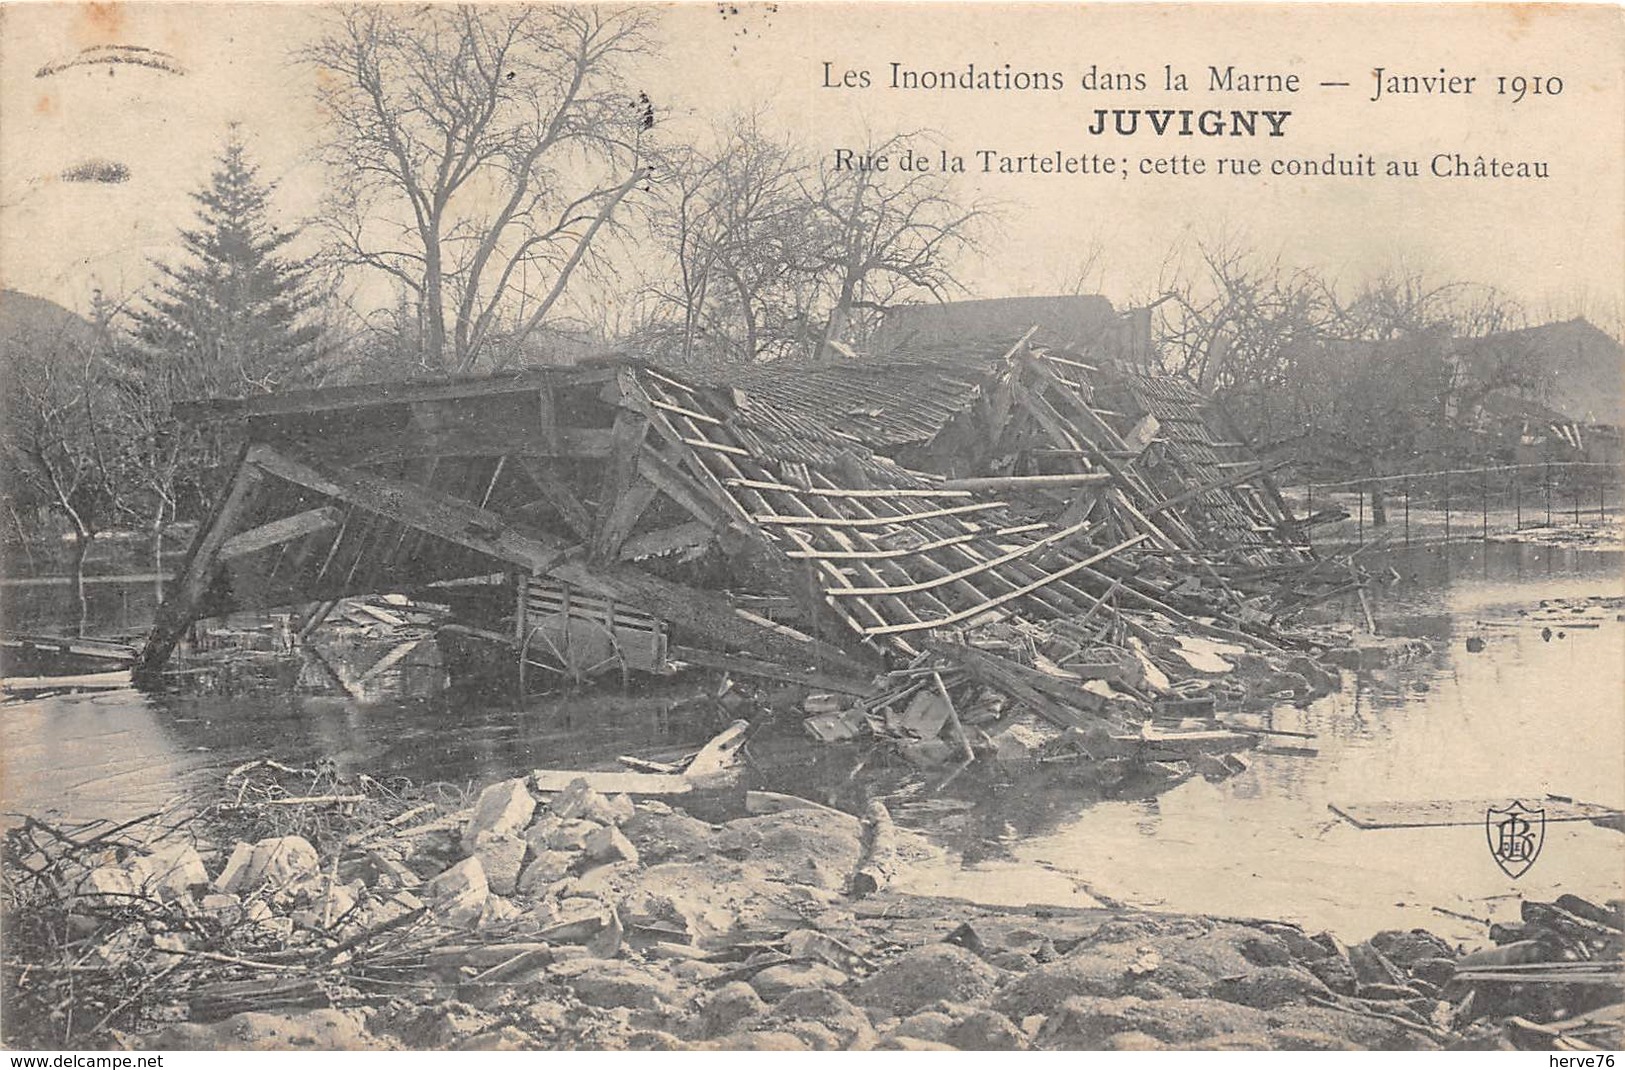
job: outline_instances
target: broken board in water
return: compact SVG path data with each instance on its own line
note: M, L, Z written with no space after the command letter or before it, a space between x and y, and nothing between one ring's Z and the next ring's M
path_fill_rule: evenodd
M1329 804L1331 810L1358 828L1373 829L1483 825L1488 809L1507 807L1510 798L1483 800L1440 800L1413 802L1378 801L1361 803ZM1620 820L1621 810L1604 805L1549 796L1534 796L1520 799L1525 807L1543 810L1547 822Z

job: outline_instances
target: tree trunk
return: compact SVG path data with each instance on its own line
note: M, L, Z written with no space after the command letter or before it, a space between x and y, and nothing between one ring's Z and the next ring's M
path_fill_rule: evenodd
M84 566L94 534L90 532L76 535L72 565L73 588L75 597L76 615L74 634L80 637L84 637L88 623L89 612L84 580Z

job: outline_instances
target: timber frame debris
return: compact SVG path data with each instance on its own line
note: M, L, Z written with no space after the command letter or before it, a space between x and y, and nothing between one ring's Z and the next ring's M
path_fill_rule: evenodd
M296 605L303 631L339 598L385 590L452 601L465 632L511 644L518 673L587 677L614 667L655 671L676 660L855 690L877 671L919 659L931 643L995 622L1116 621L1123 612L1155 613L1209 633L1280 642L1271 624L1280 606L1348 576L1316 560L1271 479L1220 411L1188 384L1088 347L1048 347L1034 331L998 344L810 367L753 369L726 379L673 371L625 357L505 375L321 389L191 406L190 419L239 421L243 450L137 660L137 677L155 675L196 620L237 610Z

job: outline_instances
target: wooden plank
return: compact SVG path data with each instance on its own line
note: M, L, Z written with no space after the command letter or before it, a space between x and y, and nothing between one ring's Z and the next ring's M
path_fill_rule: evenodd
M814 670L799 670L759 659L738 655L731 655L693 647L673 645L667 649L671 659L695 665L751 676L807 685L821 690L856 696L866 696L873 692L873 685L865 680Z
M1063 683L1046 677L1041 673L968 645L932 643L931 650L944 655L984 685L1006 693L1054 725L1064 728L1081 728L1101 723L1067 702L1056 698L1046 692ZM1080 700L1084 693L1074 687ZM1068 701L1075 696L1068 694Z
M544 536L521 533L496 514L468 502L423 487L371 474L362 474L335 466L322 469L285 455L262 443L250 448L249 462L266 473L407 525L494 558L538 572L544 572L580 548Z
M546 462L536 458L520 456L518 463L549 505L553 507L568 528L579 538L585 540L591 537L593 530L592 517L567 484L550 471Z
M1087 522L1081 522L994 558L991 558L971 566L926 580L900 586L859 588L855 587L845 587L826 590L827 594L841 596L893 595L927 590L946 585L992 569L1068 538L1087 527Z
M311 414L335 410L535 392L546 386L584 386L613 379L616 368L610 365L581 365L427 382L409 380L290 391L244 399L221 399L177 405L177 413L182 420L193 421L234 417L255 418L282 415Z
M739 478L728 478L721 481L725 486L793 493L804 496L808 495L837 498L883 498L887 499L917 497L934 498L963 498L972 496L968 490L948 490L946 482L939 488L807 488L777 482Z
M685 473L647 447L638 459L638 474L656 486L697 519L716 528L726 527L732 519L723 505L717 503L701 485Z
M1008 506L1008 501L989 501L949 507L923 512L880 517L864 517L852 518L844 517L757 515L752 518L759 524L788 525L803 527L852 527L857 528L872 527L901 526L917 521L983 511Z
M972 618L1022 596L1030 594L1047 585L1144 541L1150 535L1142 534L1082 560L1068 565L1039 579L993 598L979 605L934 620L920 621L866 629L866 634L875 635L924 630L942 627Z
M464 427L425 434L415 428L334 439L333 446L351 466L364 467L432 457L518 456L599 458L611 456L613 448L610 429L596 428L559 428L544 430L531 426L500 426ZM304 448L306 442L289 443Z
M341 511L332 506L322 506L266 523L232 536L222 543L217 555L222 561L256 552L307 535L337 527L341 518Z
M648 431L648 422L643 415L628 408L617 409L612 435L612 452L602 480L594 535L589 544L589 560L600 561L615 558L634 525L658 492L654 485L638 477L638 460Z
M1465 826L1483 826L1489 808L1507 808L1511 798L1472 800L1384 801L1328 804L1330 809L1358 828L1367 829ZM1546 822L1568 822L1615 818L1622 814L1618 808L1583 801L1534 796L1520 799L1525 808L1544 810Z
M1113 479L1109 472L1086 472L1020 476L978 477L945 480L942 485L944 490L980 491L996 491L1038 489L1092 485L1109 482Z

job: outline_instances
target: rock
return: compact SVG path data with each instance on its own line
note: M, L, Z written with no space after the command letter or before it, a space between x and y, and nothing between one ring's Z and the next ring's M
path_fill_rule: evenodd
M1412 981L1420 980L1439 988L1451 983L1456 969L1454 960L1440 957L1419 959L1413 962L1409 968Z
M1010 972L1020 973L1036 967L1038 962L1033 955L1023 951L1005 950L987 956L987 961L997 968Z
M472 926L478 922L490 892L480 859L476 856L465 859L443 871L425 884L422 891L428 898L432 910L443 922L456 926Z
M302 836L288 836L263 839L244 852L245 844L236 845L221 875L215 882L220 891L238 893L255 891L268 884L280 888L315 876L319 871L320 860L314 848Z
M1376 933L1369 941L1389 962L1402 970L1408 970L1412 964L1423 959L1451 958L1454 954L1454 949L1442 939L1423 929L1416 929L1408 931L1389 930Z
M911 764L921 768L936 768L948 764L959 752L959 748L940 739L927 739L923 740L909 740L898 743L896 748L900 756Z
M1133 945L1115 945L1079 947L1060 961L1044 964L1027 972L1001 988L992 1001L992 1007L1014 1019L1037 1013L1049 1013L1069 998L1076 996L1112 996L1120 994L1134 981L1126 971L1139 957ZM1166 970L1171 967L1165 963L1158 970Z
M630 816L625 807L612 803L596 790L590 787L585 779L576 779L550 799L547 805L547 812L563 821L580 820L589 820L599 824L616 825Z
M939 1011L921 1011L908 1016L900 1022L890 1031L889 1035L945 1043L948 1032L955 1025L952 1017Z
M490 890L501 895L511 895L516 891L524 857L527 851L527 841L512 833L483 832L474 837L470 847L471 856L479 860Z
M541 1046L538 1040L516 1026L509 1024L458 1041L451 1045L449 1050L460 1051L521 1051L536 1050Z
M535 937L554 943L575 944L586 943L605 931L620 926L613 906L600 899L585 897L572 897L560 900L555 914L535 931Z
M587 836L583 846L587 857L600 864L609 864L620 862L638 863L639 857L637 849L618 828L612 825L605 825L596 829Z
M658 1030L642 1030L627 1037L626 1050L633 1051L679 1051L685 1047L681 1039L670 1033Z
M907 1014L940 1001L979 1003L992 994L1002 976L998 970L963 948L949 944L934 944L911 950L889 962L859 986L854 999L861 1006L878 1008L892 1014Z
M751 979L751 984L764 1000L775 1001L799 989L831 988L843 985L848 979L844 973L826 964L815 963L787 963L767 968L755 974Z
M1278 1028L1270 1035L1274 1050L1291 1051L1349 1051L1358 1050L1354 1045L1329 1034L1313 1030L1297 1028Z
M517 892L533 895L542 892L549 886L566 878L580 856L578 853L543 850L524 866L517 883Z
M544 851L582 851L589 837L605 826L596 822L578 819L562 820L551 814L541 816L526 832L525 838L532 852L538 854Z
M889 1036L876 1045L876 1050L891 1051L951 1051L958 1050L945 1043L907 1036L894 1034Z
M484 834L519 835L529 824L536 808L536 801L523 779L513 779L491 785L482 791L475 804L473 812L462 830L462 841L465 850L472 851L479 836Z
M1333 992L1345 995L1353 995L1359 983L1353 967L1347 959L1339 955L1308 962L1305 967Z
M861 824L857 818L818 810L799 809L733 820L724 825L716 840L716 850L732 858L744 859L767 880L805 884L833 892L844 892L848 878L857 867L861 854Z
M1166 1050L1167 1046L1154 1037L1142 1032L1131 1030L1110 1036L1105 1045L1105 1050L1122 1051L1149 1051Z
M666 1010L682 1002L679 988L670 975L620 960L584 958L572 962L558 963L549 968L550 976L570 986L581 1001L593 1006L605 1008L623 1007L644 1010Z
M952 1026L946 1034L946 1042L958 1049L968 1051L1013 1051L1024 1050L1029 1047L1028 1038L1009 1018L993 1010L985 1009L975 1012Z
M712 1037L731 1031L738 1022L766 1014L766 1004L751 985L743 981L735 981L722 986L714 992L700 1013L701 1028L705 1036Z
M96 867L88 871L80 882L79 889L81 894L101 896L134 896L140 894L137 885L128 869L121 866L105 865Z
M835 992L818 988L803 988L790 992L778 1001L773 1008L773 1017L788 1021L816 1021L833 1032L841 1048L859 1050L871 1047L875 1040L873 1028L867 1016L843 996Z
M161 847L131 860L128 867L132 880L147 895L161 902L170 902L185 896L192 887L209 884L209 877L202 859L191 844L177 843Z
M673 861L697 861L714 856L719 831L715 826L681 813L674 812L663 804L664 809L650 808L650 800L646 800L631 817L621 824L622 831L638 846L641 856L650 863Z
M499 929L509 926L524 913L520 908L502 896L493 893L487 896L474 923L474 929L482 932Z
M1263 1034L1269 1031L1271 1018L1265 1011L1208 998L1150 1001L1129 997L1075 997L1066 1001L1047 1019L1037 1041L1044 1048L1097 1049L1116 1034L1137 1032L1169 1044L1187 1044L1224 1034Z
M809 1049L805 1041L794 1034L782 1031L763 1031L755 1032L731 1033L700 1045L702 1049L728 1051L805 1051Z
M1396 967L1375 947L1369 941L1349 948L1349 960L1360 985L1381 984L1399 986L1404 984L1404 977Z
M1322 998L1329 998L1333 995L1329 987L1308 971L1293 966L1265 966L1233 978L1224 979L1215 985L1212 994L1217 998L1248 1006L1267 1010L1293 1003L1305 1002L1307 996L1313 995Z
M1019 722L1011 724L991 737L995 760L1005 764L1021 764L1035 761L1049 737L1032 726Z

